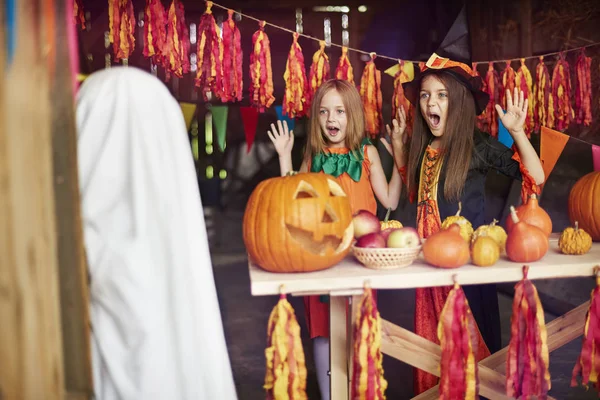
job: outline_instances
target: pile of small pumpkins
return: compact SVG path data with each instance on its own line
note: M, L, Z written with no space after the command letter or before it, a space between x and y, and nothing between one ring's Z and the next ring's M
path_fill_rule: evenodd
M524 263L534 262L543 258L549 249L549 237L552 232L552 221L546 211L539 205L537 197L534 193L529 198L526 204L516 207L510 206L511 213L506 222L506 230L494 220L491 224L481 226L474 230L470 221L461 215L461 204L456 215L448 217L443 221L440 231L428 237L423 246L423 254L425 261L431 265L442 268L457 268L468 263L470 258L473 265L484 267L494 265L503 253L513 262ZM565 254L584 254L590 250L592 243L592 237L584 230L579 228L576 220L574 228L570 227L565 229L560 236L558 245L560 250Z

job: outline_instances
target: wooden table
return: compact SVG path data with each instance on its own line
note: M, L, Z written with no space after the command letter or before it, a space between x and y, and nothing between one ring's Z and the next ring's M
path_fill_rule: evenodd
M287 293L298 296L320 294L330 294L330 324L331 400L348 400L349 376L351 357L351 347L348 339L353 322L346 319L355 316L355 307L346 317L346 302L356 305L366 282L374 289L401 289L452 285L455 279L461 285L509 282L517 282L523 278L522 264L514 263L503 257L494 266L481 268L469 264L456 269L441 269L432 267L425 263L421 255L410 267L388 270L374 270L366 268L350 255L337 265L327 270L309 273L288 273L280 274L267 272L250 263L249 267L252 295L278 295L282 288ZM440 346L384 319L382 325L382 352L439 377ZM595 276L595 267L600 266L600 243L594 243L591 250L586 255L574 256L563 255L558 249L557 234L552 234L550 241L550 250L541 261L529 264L528 279L544 279ZM583 332L588 304L587 302L547 324L548 342L549 351L553 351L580 336ZM480 394L491 399L509 399L505 394L505 377L504 372L507 347L479 362ZM436 387L414 398L422 400L438 398L438 392Z

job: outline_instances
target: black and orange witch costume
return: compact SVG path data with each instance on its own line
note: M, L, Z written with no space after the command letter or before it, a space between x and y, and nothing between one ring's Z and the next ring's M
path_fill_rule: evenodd
M444 196L445 171L443 153L429 145L420 157L418 176L417 209L417 226L420 237L426 238L439 230L444 219L456 213L459 201L462 203L462 215L468 219L475 228L485 223L485 179L489 169L494 169L514 179L527 181L531 187L531 178L520 162L517 154L489 135L474 128L474 132L464 132L473 135L474 143L470 165L461 196L458 201L447 201ZM470 43L464 7L440 47L420 70L416 70L414 80L403 84L406 97L415 107L419 107L419 94L421 81L427 74L443 74L454 78L468 89L473 95L477 116L485 109L490 98L482 89L482 81L480 76L473 76L470 57ZM500 321L496 285L468 285L463 287L469 305L478 327L479 345L474 351L477 362L501 348ZM431 341L438 343L437 329L440 316L452 287L435 287L416 289L415 320L415 332ZM414 383L415 396L438 384L438 378L421 370L416 369Z

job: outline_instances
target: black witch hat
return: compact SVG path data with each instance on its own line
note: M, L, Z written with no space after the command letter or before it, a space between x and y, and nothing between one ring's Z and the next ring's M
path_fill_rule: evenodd
M438 49L429 59L422 69L416 69L414 79L409 82L403 83L404 92L406 97L414 106L418 105L419 94L421 81L426 74L435 73L440 73L449 74L470 90L474 97L475 101L477 115L481 114L486 107L489 100L489 95L481 90L483 85L481 77L477 76L473 76L473 71L470 66L471 64L471 53L470 38L467 18L466 7L465 4Z

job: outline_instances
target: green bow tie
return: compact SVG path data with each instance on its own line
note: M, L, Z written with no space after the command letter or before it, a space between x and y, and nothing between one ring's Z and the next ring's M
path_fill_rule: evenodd
M364 138L360 147L360 151L351 151L345 154L329 153L320 153L315 155L312 160L311 167L311 172L324 172L337 178L345 172L356 182L360 181L362 170L362 163L364 159L364 145L371 144L368 138Z

